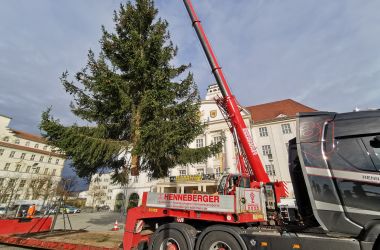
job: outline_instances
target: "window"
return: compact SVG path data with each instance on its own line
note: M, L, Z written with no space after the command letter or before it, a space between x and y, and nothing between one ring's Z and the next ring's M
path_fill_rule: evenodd
M380 135L378 135L374 137L373 136L367 137L364 139L366 147L374 164L380 172Z
M26 171L24 172L28 173L29 173L29 172L31 168L31 166L27 166Z
M290 124L286 123L288 124L283 124L281 125L283 134L290 134L291 132Z
M274 165L272 164L268 165L265 165L266 171L269 176L275 176L275 172Z
M179 170L180 177L181 176L187 175L186 174L186 170Z
M2 187L4 182L4 178L0 178L0 187Z
M373 157L375 148L371 148L370 141L374 136L364 137L348 138L336 139L336 151L339 158L337 159L332 159L335 161L342 159L344 162L346 164L350 167L356 168L365 171L377 171L376 164L377 162L375 157ZM339 163L333 163L337 165Z
M48 147L46 144L43 148L43 150L47 150L47 146Z
M197 170L197 174L199 175L203 175L204 173L204 169L202 168L198 169Z
M56 163L56 165L59 164L59 159L56 159L55 165Z
M267 154L268 158L272 158L271 148L270 145L263 145L262 148L263 155L266 156Z
M35 169L35 173L39 173L40 169L40 167L36 167Z
M13 158L15 154L15 151L11 151L10 155L8 156L11 158Z
M16 182L16 179L10 179L8 183L8 186L14 186Z
M24 159L26 155L26 153L22 153L20 157L22 159Z
M199 148L203 147L203 139L196 139L196 148Z
M8 171L10 166L10 163L6 163L4 169L6 171Z
M20 140L18 139L16 139L15 142L15 144L20 144Z
M0 149L0 156L2 156L4 152L4 149Z
M16 194L15 196L15 200L19 200L20 198L20 194Z
M17 164L16 167L15 172L20 172L21 164Z
M39 162L43 162L44 156L40 156Z
M258 129L260 130L259 131L260 137L267 137L268 135L267 127L262 127Z
M51 163L52 159L52 157L49 157L48 162L49 163Z
M38 149L39 148L39 144L36 144L35 143L34 148Z
M9 142L9 136L8 138L7 136L3 138L3 141L8 142Z
M25 186L26 182L26 180L21 180L19 186L21 188Z
M213 138L213 144L215 144L221 141L222 137L220 136L216 136L214 137Z
M218 166L216 169L216 175L219 176L220 174L220 168Z
M28 140L25 144L25 146L29 146L30 144L30 142Z
M48 168L45 168L44 171L45 176L48 172Z
M134 176L133 182L136 183L137 183L139 178L137 177L139 176Z
M34 160L35 159L35 155L34 154L32 155L31 156L30 160Z
M56 169L53 169L52 174L53 175L57 174L56 173Z

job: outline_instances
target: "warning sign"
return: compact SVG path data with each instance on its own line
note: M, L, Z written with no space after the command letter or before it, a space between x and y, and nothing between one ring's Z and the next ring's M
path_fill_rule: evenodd
M247 213L245 212L252 213L262 213L263 211L263 204L262 195L260 189L246 188L238 188L237 190L238 200L240 204L240 213Z

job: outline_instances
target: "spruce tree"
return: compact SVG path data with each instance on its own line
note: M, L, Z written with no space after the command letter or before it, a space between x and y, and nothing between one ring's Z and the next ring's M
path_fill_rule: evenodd
M88 177L104 168L113 170L114 182L127 183L130 169L133 174L137 174L138 170L146 171L154 177L163 177L167 175L168 170L174 166L201 162L221 150L221 143L191 150L188 146L204 129L204 125L200 122L199 115L200 97L192 75L188 70L190 65L173 66L171 62L177 53L177 49L170 40L167 21L157 18L157 11L152 0L137 0L133 3L121 4L119 10L114 12L115 31L111 32L102 27L102 36L100 40L101 51L97 57L89 50L87 65L70 80L67 72L63 73L61 81L65 89L73 98L71 109L75 115L85 121L89 122L89 127L76 124L66 127L51 115L51 108L43 112L40 128L44 131L44 135L51 144L63 150L72 163L80 177ZM129 163L123 155L129 151L133 157Z

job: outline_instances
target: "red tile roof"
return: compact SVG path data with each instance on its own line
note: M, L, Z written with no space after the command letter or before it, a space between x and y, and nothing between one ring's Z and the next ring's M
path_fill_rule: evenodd
M287 117L295 117L298 112L313 112L318 111L314 109L297 102L291 99L284 100L278 101L247 107L246 108L251 114L254 123L266 121L273 120L277 118L283 118L282 115L284 115Z
M47 142L43 137L27 133L22 131L11 129L11 130L15 135L16 136L23 139L30 140L36 142L44 143L47 144Z

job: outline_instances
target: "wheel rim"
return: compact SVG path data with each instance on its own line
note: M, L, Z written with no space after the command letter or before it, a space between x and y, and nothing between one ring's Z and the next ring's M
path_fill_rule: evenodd
M229 245L226 243L222 241L216 241L218 242L214 242L210 247L209 250L232 250L230 246L229 248Z
M169 239L166 239L162 242L160 246L160 250L180 250L179 244L178 243L175 239L171 238L167 238Z

